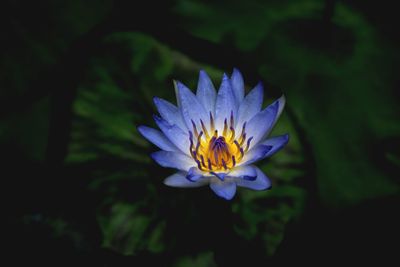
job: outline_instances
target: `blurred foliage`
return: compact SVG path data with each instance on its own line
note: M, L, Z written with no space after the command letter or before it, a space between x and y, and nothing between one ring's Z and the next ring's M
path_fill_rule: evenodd
M400 59L394 44L381 37L377 28L347 2L336 3L332 17L324 21L323 15L326 2L314 0L300 1L248 1L171 1L174 16L179 17L182 28L197 37L219 45L237 49L251 64L259 77L280 90L264 88L269 103L282 92L286 95L288 105L272 135L290 133L290 142L284 150L258 166L272 179L273 190L258 192L240 189L232 203L222 203L206 188L186 190L165 187L161 181L173 171L161 168L150 160L149 153L156 150L137 133L136 126L143 124L155 126L151 115L156 112L151 99L156 96L175 102L172 80L178 79L195 89L199 69L206 69L218 88L222 73L232 71L206 62L199 62L175 48L162 42L150 34L125 31L108 32L97 41L96 48L78 73L64 73L64 79L45 86L74 92L70 120L60 123L70 124L63 169L54 174L39 173L51 177L40 184L44 191L66 186L75 200L54 197L66 206L48 210L35 207L22 212L21 216L10 221L24 227L41 227L52 233L50 238L68 240L77 251L93 251L97 246L125 256L152 255L175 255L166 262L172 266L216 266L216 250L234 240L242 242L237 249L257 247L261 255L273 256L284 238L287 224L301 220L309 206L322 204L324 208L343 208L356 205L366 200L399 193L398 171L400 167L399 140L400 133L398 100L394 88L399 85L395 66ZM0 64L1 102L0 142L2 159L45 165L51 122L58 119L53 107L55 95L43 89L41 81L51 78L52 70L75 43L81 42L84 35L109 16L113 1L55 1L35 5L19 1L8 1L8 7L16 12L5 16L7 41L2 44L4 53ZM41 21L30 21L25 12L36 12L43 17ZM92 233L92 227L99 227L99 233ZM231 235L214 239L222 233ZM247 90L256 84L246 84Z
M151 115L155 112L151 99L155 96L161 96L171 100L175 97L171 79L172 73L181 73L185 77L190 77L190 81L185 81L195 89L198 68L205 68L176 51L171 50L144 35L131 33L119 33L106 38L107 45L125 57L121 63L113 54L94 59L89 68L87 76L79 87L77 97L73 108L75 116L67 160L68 164L81 164L85 162L95 162L102 157L124 161L129 159L131 167L124 170L100 173L101 167L96 168L92 175L96 177L90 185L94 191L102 187L114 188L103 196L104 206L100 207L99 219L104 235L103 245L125 254L131 254L144 249L155 251L165 250L166 246L160 236L169 218L160 218L153 213L159 208L153 206L150 213L142 210L149 209L147 200L133 203L117 201L122 195L119 189L122 180L130 180L143 190L147 189L146 199L152 198L151 194L160 194L158 202L153 205L159 206L166 201L154 184L161 183L165 176L157 177L149 175L149 168L154 168L148 157L149 151L147 143L139 135L134 126L141 124L154 124L151 120ZM299 216L303 207L305 192L300 188L293 185L294 180L305 174L302 168L301 146L287 116L283 116L275 133L280 134L287 132L291 134L291 143L282 155L278 155L269 163L265 163L262 167L271 178L276 187L273 191L255 192L243 189L238 200L233 207L238 218L238 222L235 227L239 235L248 239L256 238L257 233L262 232L261 239L269 244L267 252L271 255L282 238L285 223L295 216ZM209 69L211 77L221 77L222 72ZM193 220L192 214L180 214L182 220ZM147 180L149 185L143 184L143 179ZM199 218L208 215L199 213ZM208 198L216 198L211 193ZM137 189L131 188L133 194ZM269 202L278 204L273 206Z

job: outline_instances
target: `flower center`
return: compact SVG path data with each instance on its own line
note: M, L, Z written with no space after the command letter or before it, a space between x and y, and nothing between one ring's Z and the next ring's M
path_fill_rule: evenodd
M193 131L189 131L190 147L190 151L191 155L196 162L200 170L212 172L229 170L242 160L244 154L249 148L252 137L246 140L246 134L245 130L246 126L246 122L243 124L241 134L236 138L235 134L233 112L231 112L229 127L228 124L227 119L224 120L224 128L220 135L214 126L214 122L212 114L210 112L210 128L206 127L202 120L200 120L201 128L202 130L199 132L195 123L192 120Z

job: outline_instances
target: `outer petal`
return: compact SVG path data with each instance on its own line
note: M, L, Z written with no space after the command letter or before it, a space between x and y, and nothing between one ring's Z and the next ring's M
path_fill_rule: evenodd
M163 119L157 116L153 116L156 123L167 138L177 147L184 153L188 155L189 155L189 151L190 145L189 138L188 134L183 131L182 129L175 125L171 125L169 124Z
M277 100L262 111L258 113L247 123L246 128L247 138L253 137L252 141L250 144L250 149L253 147L269 133L272 128L273 124L275 121L278 112L279 106L279 101Z
M183 187L181 188L190 187L200 187L205 185L209 183L209 178L202 178L195 182L190 181L186 178L186 174L183 172L178 172L168 177L164 180L164 184L173 187Z
M182 117L180 110L176 106L165 100L160 98L154 97L153 100L156 107L162 118L170 124L172 125L176 125L182 129L185 130L187 129Z
M192 120L197 124L199 124L201 120L208 125L209 119L209 115L206 111L203 106L198 99L186 86L179 82L176 83L178 101L181 110L182 116L185 122L188 129L192 129Z
M274 126L275 124L279 118L282 112L286 102L286 97L283 95L277 100L279 104L279 106L278 110L277 115L273 124Z
M211 80L207 74L204 70L201 70L199 74L199 78L196 95L199 101L203 106L207 113L211 112L214 117L215 113L216 91L214 86Z
M178 148L173 144L171 142L163 133L155 129L145 126L138 126L138 131L149 141L161 149L167 151L178 151Z
M234 196L236 192L236 183L233 181L225 181L215 180L217 181L213 181L210 183L210 187L218 196L223 198L227 200L231 200Z
M235 97L236 105L239 105L242 101L244 97L244 83L242 75L238 69L234 68L231 78L231 82L234 96Z
M255 190L263 190L270 189L271 187L271 182L269 179L259 168L255 167L255 168L257 172L257 178L253 181L245 180L240 178L236 178L236 182L237 186L244 187Z
M283 135L270 138L260 143L260 144L270 146L272 146L271 150L263 157L268 157L274 154L282 148L288 143L289 139L289 135L287 134Z
M255 180L257 176L257 174L256 167L252 165L247 165L245 166L240 166L234 169L228 174L230 178L231 177L235 177L247 180Z
M157 163L163 167L175 168L180 170L187 171L196 164L192 159L182 153L178 152L160 151L158 151L153 153L152 152L151 156Z
M229 121L232 111L234 118L237 118L237 108L230 81L227 75L224 73L220 88L217 95L216 104L216 127L220 132L223 128L225 119Z
M240 104L238 112L238 120L236 126L236 130L239 131L243 125L244 122L249 121L259 112L260 112L262 106L264 89L263 88L262 83L258 83L247 95L244 99Z
M264 145L258 145L252 149L245 154L242 160L238 165L238 166L247 165L258 161L266 157L266 156L272 148L272 146Z

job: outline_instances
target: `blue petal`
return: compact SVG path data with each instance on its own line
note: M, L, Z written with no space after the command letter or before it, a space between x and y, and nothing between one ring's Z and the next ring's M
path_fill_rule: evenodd
M228 173L219 173L211 172L209 173L217 177L218 178L222 181L223 181L227 174Z
M246 130L247 138L254 137L250 145L250 149L253 147L269 133L272 128L273 124L275 121L279 107L279 103L280 102L276 101L270 105L265 109L257 114L248 122L246 126Z
M152 153L151 156L157 163L163 167L179 169L180 170L187 171L196 164L194 160L187 156L182 153L178 152L162 151L159 151Z
M168 177L164 180L164 184L168 186L175 187L189 188L190 187L198 187L203 186L209 183L209 179L208 178L204 178L197 180L199 181L193 182L189 181L186 177L186 174L183 172L178 172Z
M247 165L245 166L240 166L234 169L229 173L229 177L236 177L241 178L247 180L255 180L257 176L257 172L255 166L251 165Z
M168 139L177 147L183 152L188 155L191 154L189 150L190 146L189 137L187 133L177 126L168 124L165 120L157 116L153 116L156 123L161 130Z
M286 102L286 99L284 95L282 95L277 101L279 106L277 114L273 124L273 127L279 118L282 112Z
M269 179L259 168L255 167L255 168L257 172L257 178L253 181L245 180L240 178L236 178L236 182L237 186L243 187L255 190L263 190L270 189L271 187L271 182Z
M232 111L234 118L237 118L237 107L235 103L235 98L232 90L231 83L227 75L224 73L220 88L218 92L216 103L216 126L219 131L222 131L224 124L224 120L227 119L229 123L229 121Z
M211 80L205 71L201 70L199 74L199 78L196 95L199 100L199 101L204 107L207 113L211 112L214 117L215 113L216 91L213 84Z
M272 146L271 150L263 157L268 157L274 154L282 148L288 143L289 139L289 135L287 134L283 135L270 138L260 143L263 145Z
M232 88L236 103L236 105L239 105L242 101L244 97L244 83L242 75L238 69L234 68L231 78L231 80Z
M258 145L252 149L245 154L242 160L238 165L239 166L247 165L253 163L262 159L266 157L266 156L272 148L272 146L264 145Z
M203 106L198 99L186 86L179 82L177 82L176 85L178 101L181 111L182 115L188 129L192 129L192 122L193 120L196 124L200 124L200 120L201 120L208 125L209 119L209 115L206 111Z
M149 141L158 147L163 150L170 151L177 151L178 149L175 145L171 143L167 137L161 132L155 129L145 126L138 126L138 131Z
M236 183L233 181L223 181L225 182L219 181L212 182L210 183L210 187L218 196L223 198L227 200L231 200L234 196L236 192Z
M196 167L191 167L188 172L186 176L186 178L192 182L195 182L200 179L203 175L203 173Z
M176 125L182 129L185 130L187 129L182 117L180 110L176 106L165 100L160 98L154 97L153 100L156 107L162 118L171 125Z
M236 130L239 131L242 127L244 122L249 121L259 112L260 112L262 106L264 89L263 88L262 83L258 83L246 96L242 102L239 107L238 114L238 121L236 126Z

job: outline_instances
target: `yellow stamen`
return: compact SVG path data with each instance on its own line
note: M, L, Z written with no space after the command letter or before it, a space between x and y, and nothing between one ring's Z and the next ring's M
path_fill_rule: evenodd
M210 129L208 129L201 119L200 122L202 131L197 132L197 127L192 120L194 134L197 140L197 144L193 142L193 136L192 132L189 132L190 140L190 152L200 169L204 171L215 172L219 171L224 172L236 166L242 159L245 153L249 149L251 138L247 139L246 147L243 146L246 140L246 134L245 129L246 123L244 123L241 134L237 140L236 138L233 123L234 123L233 116L231 113L229 132L228 129L228 123L226 118L224 121L224 127L220 136L218 132L214 127L214 121L210 112ZM210 135L211 131L214 135Z
M233 127L230 127L231 135L230 140L229 138L229 142L232 142L234 140L235 136L235 131Z

